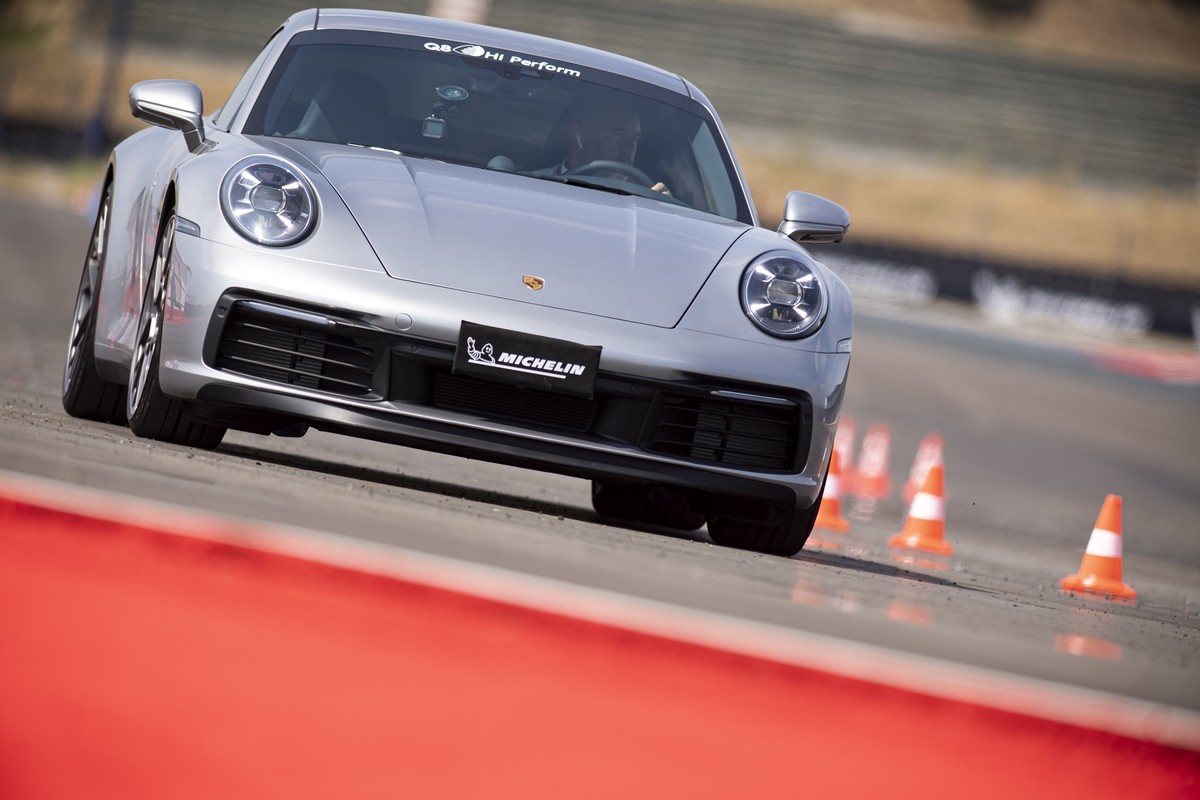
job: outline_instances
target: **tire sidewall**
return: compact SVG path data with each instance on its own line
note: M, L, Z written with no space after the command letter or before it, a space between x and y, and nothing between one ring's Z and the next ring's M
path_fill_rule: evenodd
M88 246L76 296L63 371L61 390L61 400L65 411L72 416L106 422L123 424L125 420L125 397L120 384L111 383L100 376L96 366L94 349L103 279L106 272L112 231L113 183L109 179L104 186ZM91 291L83 324L77 329L81 300L85 287ZM98 247L99 253L93 265L92 260ZM105 223L102 233L100 229L102 219Z
M108 254L108 241L111 229L111 183L105 187L93 227L76 297L74 314L78 314L79 298L86 284L90 283L91 295L86 323L83 327L81 340L73 360L70 348L74 345L76 317L72 318L67 357L64 366L64 374L62 391L64 403L73 405L77 402L87 380L95 371L92 350L94 343L100 286ZM100 254L92 276L91 262L98 239L102 237L104 241L100 243ZM102 235L99 230L102 217L108 219Z
M163 284L162 299L165 303L173 245L173 236L167 245L168 251L164 253L162 248L174 226L175 216L173 212L166 214L160 230L154 253L151 272L143 292L143 298L139 312L134 354L131 363L126 408L130 430L140 436L154 436L157 428L151 425L149 417L162 414L162 409L156 408L166 401L159 388L159 365L165 313L164 308L156 308L154 293L156 283ZM136 407L133 402L136 383L137 352L147 313L159 314L159 332L148 351L143 356L147 373L144 386L137 398ZM158 272L161 258L161 277Z

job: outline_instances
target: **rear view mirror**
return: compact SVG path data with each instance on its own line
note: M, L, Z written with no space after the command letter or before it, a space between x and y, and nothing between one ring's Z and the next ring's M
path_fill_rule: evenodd
M130 89L129 100L133 116L160 127L179 130L183 133L190 152L196 152L205 141L202 113L203 109L202 93L198 86L192 82L180 80L150 80L137 83Z
M794 191L788 193L785 202L783 218L778 231L798 243L836 243L842 240L849 226L849 214L843 207L822 197L804 192Z

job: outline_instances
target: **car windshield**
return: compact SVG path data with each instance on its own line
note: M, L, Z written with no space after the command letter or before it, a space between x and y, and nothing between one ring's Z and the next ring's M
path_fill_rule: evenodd
M298 34L285 50L248 117L242 133L378 148L414 157L428 158L645 197L748 223L752 218L733 164L713 119L704 106L689 98L637 80L524 54L494 52L478 45L435 42L413 37L363 32L327 31Z

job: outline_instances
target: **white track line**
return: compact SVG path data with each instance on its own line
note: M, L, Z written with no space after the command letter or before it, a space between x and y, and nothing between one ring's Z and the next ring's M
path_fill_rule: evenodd
M56 510L137 525L177 535L225 543L389 577L531 609L824 672L900 689L1200 752L1200 712L893 650L880 647L625 595L339 535L286 526L252 522L0 470L0 494Z

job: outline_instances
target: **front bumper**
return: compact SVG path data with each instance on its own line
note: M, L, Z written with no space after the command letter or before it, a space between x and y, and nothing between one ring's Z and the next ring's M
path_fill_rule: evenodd
M778 506L809 507L820 489L848 367L849 355L813 353L766 341L762 345L679 329L664 329L395 280L380 271L300 261L277 253L242 250L183 235L176 237L174 275L164 333L160 384L167 395L193 402L196 414L240 428L265 432L300 425L578 476L668 483L698 493L746 498ZM462 319L603 347L595 400L585 401L453 376L448 369Z

